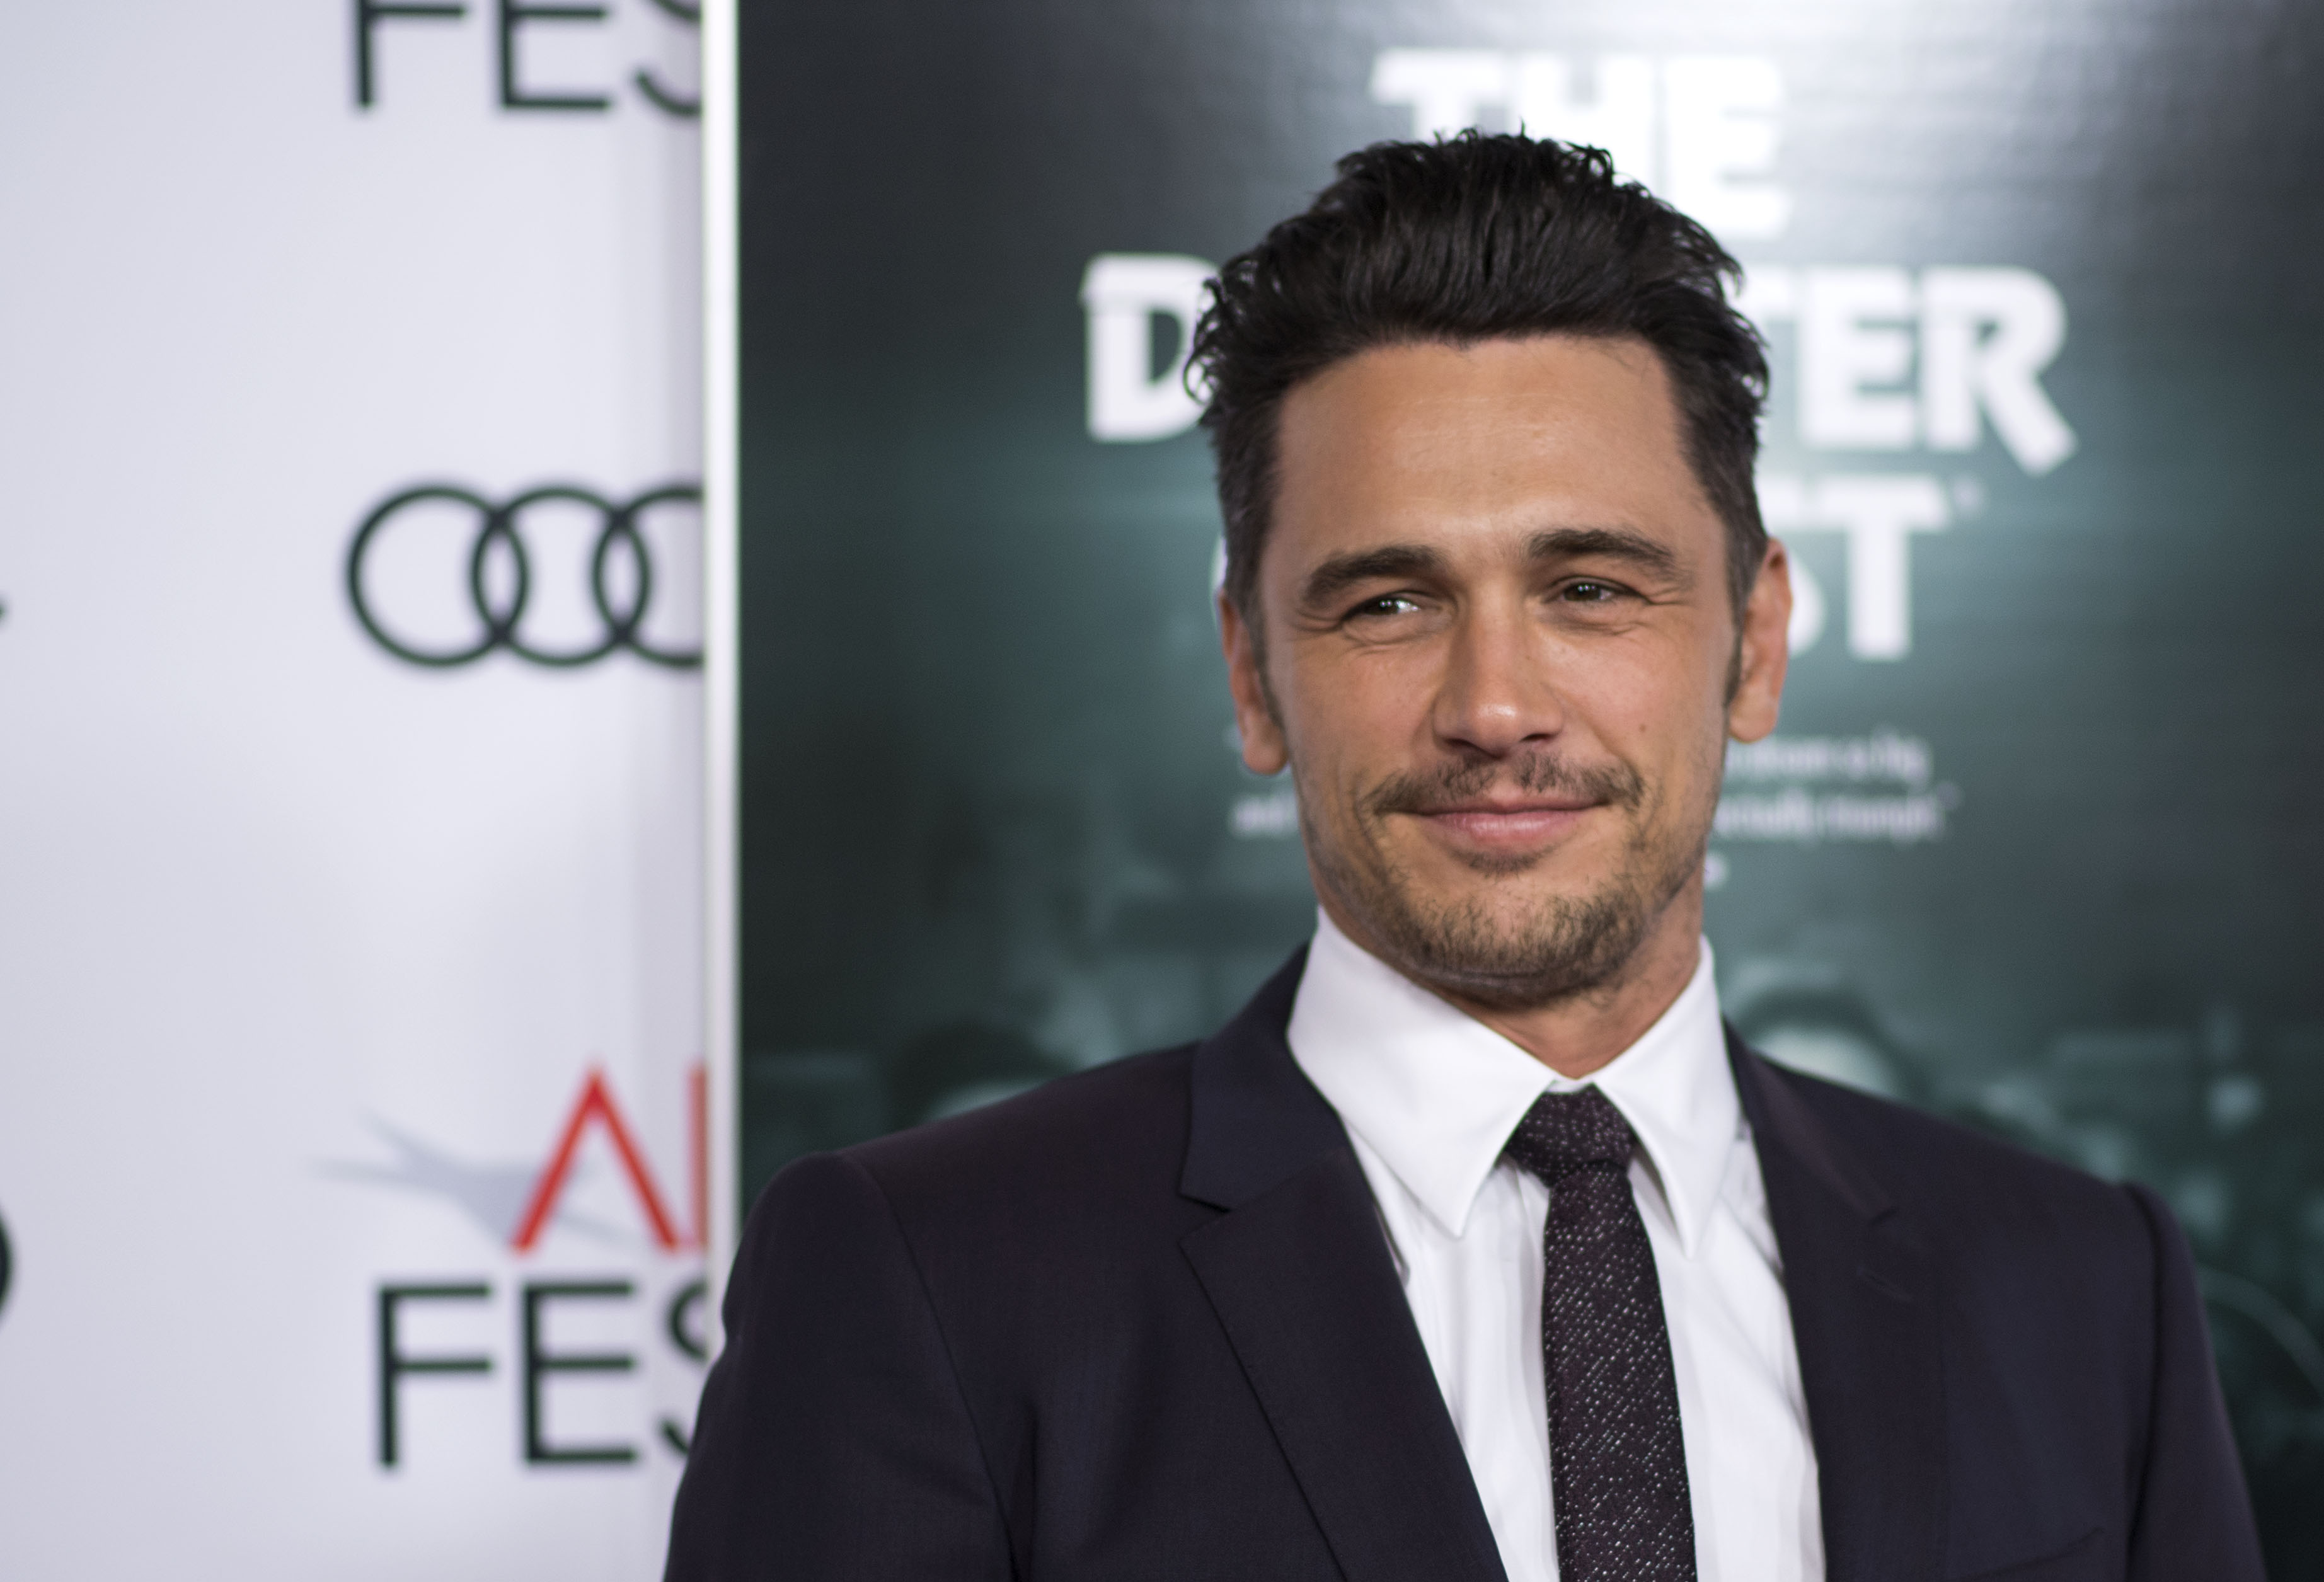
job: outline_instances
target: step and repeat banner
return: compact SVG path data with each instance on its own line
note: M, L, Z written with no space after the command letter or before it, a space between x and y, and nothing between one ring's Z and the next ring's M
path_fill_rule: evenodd
M2279 1576L2324 1576L2324 742L2312 720L2324 687L2324 483L2313 464L2324 374L2312 221L2324 191L2324 111L2303 71L2324 41L2314 11L2039 0L1950 5L1429 0L850 2L745 7L741 21L742 1095L746 1186L798 1153L950 1112L1064 1071L1209 1031L1310 931L1312 912L1289 789L1240 770L1208 601L1219 530L1208 455L1179 376L1204 276L1327 181L1334 157L1376 139L1516 127L1589 142L1715 229L1749 266L1746 302L1774 349L1762 501L1800 566L1794 678L1780 733L1732 757L1707 874L1726 1007L1775 1055L2168 1193L2199 1248L2220 1359Z
M695 13L678 0L546 5L509 0L220 0L220 4L12 7L0 30L0 183L9 235L0 255L0 1572L14 1582L129 1578L632 1578L656 1576L705 1352L698 66Z

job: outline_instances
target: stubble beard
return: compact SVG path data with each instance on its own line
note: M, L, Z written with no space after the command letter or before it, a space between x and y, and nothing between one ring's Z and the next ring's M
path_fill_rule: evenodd
M1450 764L1393 777L1356 797L1343 842L1319 832L1305 785L1300 787L1301 828L1319 879L1363 926L1368 944L1406 977L1452 999L1501 1011L1528 1010L1601 993L1618 986L1659 918L1700 870L1711 827L1711 808L1678 810L1628 765L1581 768L1548 752L1509 762ZM1512 884L1555 853L1503 859L1474 854L1459 859L1480 880L1470 897L1447 901L1426 894L1411 871L1394 859L1385 837L1388 821L1472 798L1499 780L1511 779L1526 793L1585 797L1621 814L1628 829L1618 860L1603 879L1581 893L1541 896L1513 918L1489 904L1496 880Z

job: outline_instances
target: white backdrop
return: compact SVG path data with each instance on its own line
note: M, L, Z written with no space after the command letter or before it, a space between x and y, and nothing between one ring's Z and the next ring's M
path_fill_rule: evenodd
M628 650L560 668L501 648L435 668L397 658L356 620L346 577L357 525L400 490L456 484L492 505L549 483L622 501L701 478L698 123L672 109L696 92L696 33L676 0L608 0L602 18L529 16L503 0L372 18L373 104L358 104L358 0L12 7L0 25L0 446L8 486L0 541L0 1215L14 1259L0 1316L0 1570L14 1582L116 1577L635 1577L654 1575L698 1376L699 1171L689 1081L702 1056L702 677ZM407 648L457 646L481 630L467 579L482 517L438 500L390 518L364 574L374 619ZM604 512L566 499L519 517L531 582L515 640L545 651L592 647L609 633L586 593ZM654 596L632 636L670 652L701 643L699 511L675 499L604 547L616 637L649 545ZM464 1362L467 1372L391 1372L399 1442L383 1458L383 1303L401 1357ZM514 589L508 541L484 549L484 603L505 615ZM562 1191L542 1181L578 1113L580 1135ZM503 102L600 96L601 108ZM593 1071L611 1105L578 1109Z

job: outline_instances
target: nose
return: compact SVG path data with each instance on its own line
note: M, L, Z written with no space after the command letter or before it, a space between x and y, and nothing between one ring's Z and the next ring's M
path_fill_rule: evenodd
M1432 721L1440 742L1465 755L1497 759L1554 739L1566 726L1563 704L1553 681L1549 648L1524 609L1493 602L1465 609L1454 624Z

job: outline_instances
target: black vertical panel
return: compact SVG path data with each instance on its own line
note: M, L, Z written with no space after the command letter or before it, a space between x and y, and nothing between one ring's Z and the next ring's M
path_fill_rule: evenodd
M1247 0L851 0L743 6L743 950L747 1173L1083 1063L1205 1032L1306 932L1311 905L1297 843L1237 819L1272 792L1238 767L1206 595L1218 520L1201 437L1102 445L1085 432L1082 271L1103 252L1230 256L1325 181L1335 155L1412 124L1367 92L1376 54L1397 47L1772 60L1785 87L1775 173L1793 202L1781 235L1733 240L1761 279L1843 266L2023 268L2055 289L2069 330L2040 384L2075 437L2070 458L2033 469L1988 430L1971 450L1837 448L1803 428L1802 330L1777 319L1766 473L1813 491L1836 475L1931 479L1950 520L1910 543L1910 652L1875 659L1850 651L1849 540L1827 526L1786 534L1831 606L1823 636L1797 656L1781 737L1859 759L1737 768L1709 920L1729 1011L1775 1051L2167 1193L2209 1272L2212 1323L2279 1576L2324 1575L2324 1525L2308 1510L2324 1471L2324 896L2323 492L2315 461L2324 417L2324 105L2314 90L2324 12L2236 2L1542 5ZM1891 823L1904 838L1783 835L1784 801ZM1861 760L1880 742L1903 743L1926 773Z

